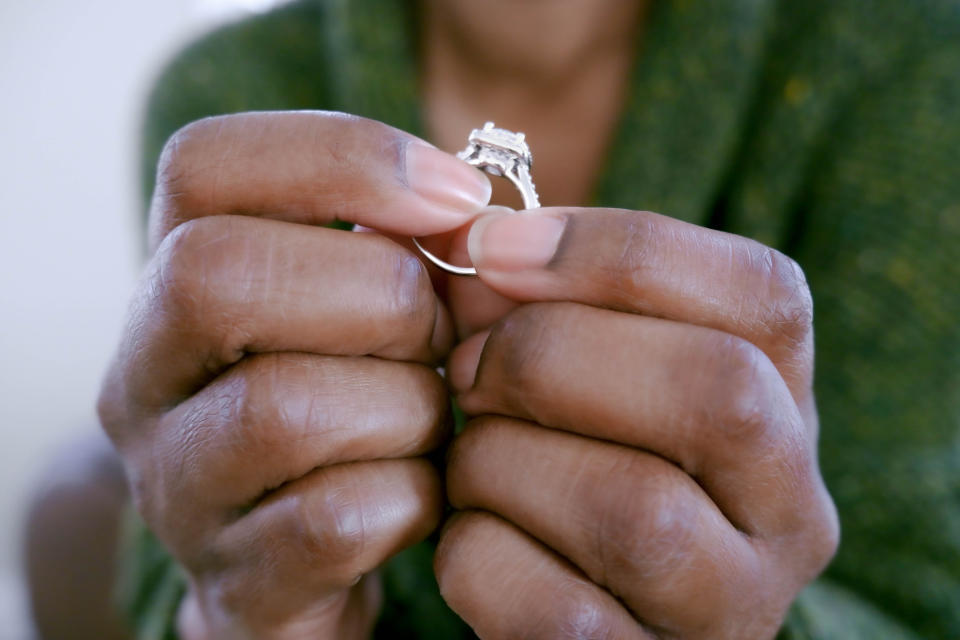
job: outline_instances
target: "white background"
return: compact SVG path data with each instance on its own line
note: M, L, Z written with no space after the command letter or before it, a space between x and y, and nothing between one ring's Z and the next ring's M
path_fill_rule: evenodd
M0 0L0 426L3 436L0 446L0 640L20 640L28 637L20 578L22 517L30 492L55 449L95 426L93 405L100 377L117 340L127 299L140 266L137 134L144 95L159 65L187 40L214 22L239 12L265 8L267 0Z

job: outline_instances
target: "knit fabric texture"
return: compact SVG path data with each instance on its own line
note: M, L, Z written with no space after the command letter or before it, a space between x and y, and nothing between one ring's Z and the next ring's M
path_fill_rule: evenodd
M843 538L837 557L824 576L799 595L780 634L784 639L960 639L960 299L960 3L953 0L655 0L649 13L625 109L594 196L595 205L650 210L757 239L794 257L805 270L816 303L816 390L821 423L820 461L840 513ZM180 126L204 116L250 110L334 109L371 117L424 137L418 99L415 3L398 0L309 0L220 28L181 52L163 71L149 100L145 121L143 157L144 194L150 194L158 154L165 140ZM431 570L432 547L429 541L404 552L382 569L387 600L376 637L431 639L471 638L473 633L442 603ZM175 637L170 621L185 587L182 572L140 522L129 526L120 595L142 640Z

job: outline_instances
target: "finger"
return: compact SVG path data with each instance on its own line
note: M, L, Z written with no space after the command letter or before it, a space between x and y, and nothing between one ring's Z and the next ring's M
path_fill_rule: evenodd
M451 277L421 255L431 275L435 290L450 310L457 336L463 339L489 326L519 304L494 291L479 278ZM470 260L467 250L467 239L470 228L469 224L449 232L419 239L420 244L427 250L451 264L462 266L470 266ZM384 234L418 255L418 251L410 238L398 235ZM485 209L480 213L501 210L511 211L497 205ZM355 227L355 230L374 231L364 227Z
M452 314L457 335L461 339L488 328L518 305L516 301L504 296L489 286L480 278L448 278L445 301ZM470 228L468 224L460 230L450 239L448 261L460 265L471 265L467 247ZM495 206L483 210L487 212L511 210Z
M344 355L375 355L391 359L431 362L448 349L452 336L448 316L433 292L427 272L413 254L382 237L237 216L220 216L191 221L169 236L152 261L131 312L131 319L100 405L108 409L132 405L150 410L163 409L182 401L246 354L276 351L292 351Z
M442 501L440 482L435 470L427 461L409 459L351 463L323 468L283 487L219 535L209 554L192 563L193 574L207 576L215 585L205 585L205 591L218 593L222 603L251 628L273 628L302 619L332 595L355 584L391 556L426 537L439 523Z
M212 598L197 592L195 584L187 592L181 602L177 617L177 635L182 640L211 640L218 638L253 637L259 640L301 640L305 634L314 638L362 638L370 636L376 621L376 613L382 604L382 591L380 583L375 574L366 576L353 588L328 597L312 601L305 609L286 619L277 621L272 616L264 620L259 616L250 621L241 629L237 619L226 617L214 593Z
M166 488L165 499L179 504L182 512L190 514L188 527L169 532L169 539L193 535L197 529L216 527L233 518L269 492L318 468L338 463L422 455L437 447L449 432L447 393L440 376L427 366L373 359L291 354L265 354L243 360L197 394L162 418L149 454L153 458L177 462L155 470L164 475L151 483ZM153 505L139 504L148 515Z
M752 534L774 534L803 529L809 512L823 513L829 503L816 469L815 451L788 390L767 357L747 341L711 329L569 303L541 303L522 306L496 325L483 346L472 387L457 398L462 409L470 415L501 414L650 451L672 461L697 480L734 525ZM455 351L450 358L451 382L463 384L462 370L471 368L459 358L476 357L477 343L469 341Z
M785 607L792 593L760 593L763 564L747 537L734 529L695 481L673 464L650 453L501 417L486 417L472 421L454 443L447 468L447 494L454 508L488 510L510 521L576 565L593 581L624 602L644 625L665 637L699 637L710 625L765 598L781 597Z
M518 638L553 640L589 638L593 640L652 639L611 595L590 582L566 562L502 519L483 512L468 512L455 517L444 530L436 553L434 566L441 592L448 605L470 625L479 637L491 640Z
M378 122L334 112L294 112L259 112L214 117L195 122L178 131L166 145L159 161L157 184L151 210L151 243L155 248L174 227L193 218L224 214L238 214L276 218L299 223L321 225L340 220L409 236L439 233L462 225L488 202L492 188L484 173L412 136Z
M812 302L802 271L791 259L754 241L647 212L603 209L552 208L517 214L500 213L480 218L470 230L469 252L482 280L497 292L519 301L570 301L675 320L717 329L756 344L777 365L799 403L809 391L812 374Z

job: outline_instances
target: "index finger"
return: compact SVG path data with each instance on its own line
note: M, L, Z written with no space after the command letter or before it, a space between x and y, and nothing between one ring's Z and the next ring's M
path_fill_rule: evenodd
M300 111L296 112L255 112L213 117L194 122L176 132L166 144L159 160L156 188L151 206L150 239L154 249L174 227L194 218L225 214L237 214L280 219L290 222L321 225L340 220L403 235L429 235L448 231L464 224L490 200L490 182L481 171L411 135L377 121L335 112Z
M569 301L708 327L743 338L757 346L774 362L798 402L808 394L813 370L812 301L802 272L795 262L779 252L747 238L701 227L650 212L604 209L550 208L514 214L495 213L479 218L470 231L468 243L470 257L481 279L497 292L517 301Z

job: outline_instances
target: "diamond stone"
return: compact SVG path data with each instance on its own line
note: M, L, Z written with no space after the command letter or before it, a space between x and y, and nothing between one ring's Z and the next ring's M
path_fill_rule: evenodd
M532 165L532 154L527 144L523 133L515 133L505 129L495 127L493 122L487 122L482 129L474 129L468 139L468 144L504 151L522 160L528 167Z

